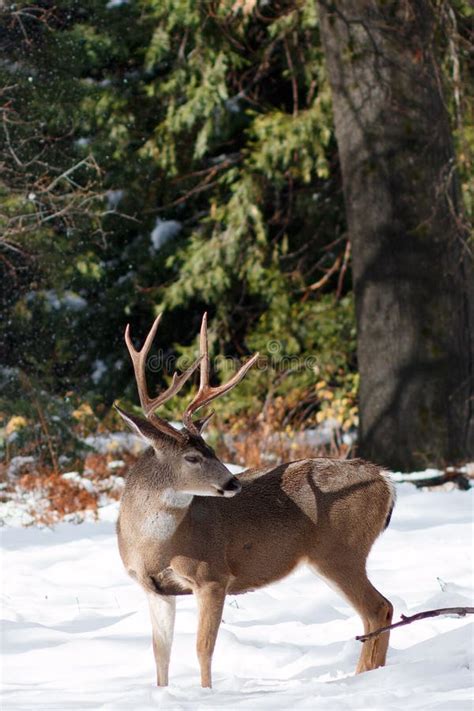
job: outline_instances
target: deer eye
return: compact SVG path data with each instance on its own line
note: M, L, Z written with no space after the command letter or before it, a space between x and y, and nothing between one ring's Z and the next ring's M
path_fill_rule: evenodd
M186 461L193 464L198 463L199 463L200 459L198 456L193 455L189 454L191 455L185 455L185 457L184 457Z

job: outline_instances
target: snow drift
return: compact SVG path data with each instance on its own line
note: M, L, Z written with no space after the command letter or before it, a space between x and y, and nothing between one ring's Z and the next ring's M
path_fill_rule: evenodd
M2 594L3 710L8 711L99 709L105 711L173 709L294 709L387 711L400 710L472 711L473 628L470 619L432 618L393 631L387 667L354 677L360 643L354 639L362 624L347 603L305 568L281 582L257 592L227 599L213 663L214 690L201 690L195 649L196 609L193 597L178 598L177 623L170 670L170 685L166 690L154 688L154 667L147 607L143 592L126 576L116 549L114 522L118 507L111 505L103 509L100 523L60 524L54 529L4 527L2 531L4 576ZM395 617L437 607L472 605L472 492L422 492L407 484L398 485L398 502L389 528L376 543L368 562L372 582L395 603Z

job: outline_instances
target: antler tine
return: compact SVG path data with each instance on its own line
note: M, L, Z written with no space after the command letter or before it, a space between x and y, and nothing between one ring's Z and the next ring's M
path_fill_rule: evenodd
M180 375L178 375L176 371L173 375L172 382L168 389L159 396L149 401L144 411L147 416L152 413L160 406L166 402L179 392L185 383L195 371L200 364L201 360L199 357L189 368Z
M144 344L141 350L137 351L132 344L130 333L130 324L127 324L125 331L125 340L133 365L137 387L141 405L144 413L148 415L147 408L150 400L148 395L145 372L146 360L152 342L156 333L159 324L161 320L162 314L159 314L155 320L148 334Z
M200 385L198 394L206 389L209 385L209 377L210 365L208 351L208 343L207 320L207 312L205 312L202 319L200 334L200 353L202 358L200 372Z
M199 433L199 431L192 420L192 416L196 411L205 406L218 397L228 392L236 386L244 377L257 360L259 356L258 352L251 357L230 379L228 382L216 387L209 386L209 375L210 365L208 351L207 318L207 313L204 313L202 321L200 335L200 351L201 355L200 386L196 396L188 406L183 416L183 421L187 429Z
M174 396L182 387L192 374L197 368L201 361L201 357L196 360L190 367L180 375L175 372L172 379L171 385L165 391L155 398L150 398L147 386L145 368L148 354L162 316L161 313L155 320L146 338L144 345L139 351L135 349L132 343L130 335L130 327L128 323L125 332L125 340L133 365L140 401L144 414L148 417L153 414L156 409Z

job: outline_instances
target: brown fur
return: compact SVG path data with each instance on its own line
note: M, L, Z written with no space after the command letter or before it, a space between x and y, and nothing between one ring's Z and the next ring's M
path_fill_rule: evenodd
M125 338L133 363L140 399L146 420L117 409L129 426L151 445L129 473L121 505L117 530L120 553L128 573L139 582L148 595L158 684L166 686L173 631L176 595L195 593L199 612L197 646L202 686L211 687L211 660L227 593L237 594L258 588L287 576L299 563L306 563L338 588L361 616L366 633L391 622L392 606L366 579L366 560L371 547L389 519L394 502L394 490L380 468L360 460L305 459L266 469L250 470L239 476L240 485L200 436L207 418L193 421L194 413L237 385L258 357L256 353L225 383L213 388L209 383L210 366L207 341L207 315L203 317L200 336L200 358L181 376L175 374L167 391L152 399L148 393L145 369L147 356L161 317L157 317L140 352L133 347L128 325ZM156 415L156 409L178 392L200 363L200 387L184 414L185 429L180 431ZM357 671L363 671L384 665L389 633L363 643Z
M148 450L129 474L123 499L118 528L119 547L125 566L149 593L165 596L195 593L201 610L198 637L198 650L204 687L211 684L210 670L211 658L226 593L237 594L256 589L285 577L301 563L306 563L340 590L361 616L366 632L388 623L392 613L392 606L368 581L365 569L366 559L374 541L383 529L394 502L393 490L383 472L375 465L359 460L307 459L265 469L250 470L238 476L243 489L236 497L220 499L209 496L194 496L188 506L176 508L162 503L161 492L172 485L172 470L160 464L153 450ZM364 671L384 664L388 639L387 635L364 643L357 671ZM143 533L142 521L152 512L161 517L171 516L176 529L168 540L157 541ZM205 444L202 450L211 459L215 456Z

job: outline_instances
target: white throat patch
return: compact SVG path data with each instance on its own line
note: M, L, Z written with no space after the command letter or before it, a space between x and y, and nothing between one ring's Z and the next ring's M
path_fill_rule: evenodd
M148 538L158 541L162 541L169 540L175 532L180 522L180 517L177 516L166 511L159 511L147 516L142 523L142 533Z
M160 499L162 503L165 507L176 508L187 508L190 504L192 500L193 496L192 494L177 491L171 488L167 488L162 491L160 495Z
M164 541L168 540L173 536L183 517L185 510L190 504L193 497L191 494L178 492L170 488L160 493L160 502L161 506L157 510L147 514L142 521L142 532L146 537L158 541Z

